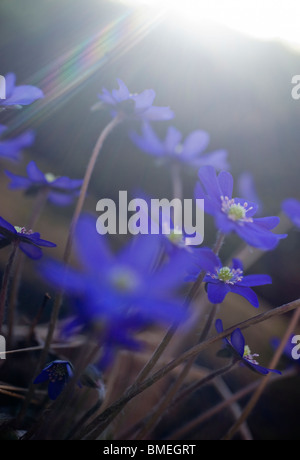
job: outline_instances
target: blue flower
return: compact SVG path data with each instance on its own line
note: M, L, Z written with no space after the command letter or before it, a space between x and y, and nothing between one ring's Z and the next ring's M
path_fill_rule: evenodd
M288 198L282 202L282 209L283 211L296 227L300 228L300 203L297 199L293 198Z
M13 161L19 161L21 157L21 151L26 148L31 146L34 142L35 138L34 131L28 130L22 134L13 138L0 140L0 158L1 158ZM6 131L6 126L0 124L0 136Z
M6 99L0 100L0 106L6 107L13 106L23 106L28 105L39 99L43 98L44 96L43 92L38 88L34 86L28 85L15 86L16 79L16 75L13 73L9 73L5 76L6 88Z
M36 384L43 383L48 381L48 395L51 400L55 400L60 394L66 385L70 380L73 376L73 372L71 363L67 361L55 360L45 367L41 372L35 379L33 383Z
M199 199L204 199L204 211L214 216L216 226L222 233L226 234L234 232L249 245L264 250L270 250L276 247L280 239L285 238L287 234L275 234L270 231L276 227L280 221L279 217L275 216L258 218L253 218L258 208L257 204L245 200L240 198L232 198L233 184L233 179L231 174L227 171L223 171L217 176L215 169L211 166L203 166L198 173L201 183L201 185L198 181L195 192L195 197Z
M56 247L56 245L46 240L41 239L39 233L35 233L30 230L28 231L23 227L15 227L1 217L0 218L0 249L11 244L16 245L30 258L34 260L40 259L42 256L42 251L39 247Z
M39 267L39 271L48 282L56 287L63 288L66 294L72 301L75 312L75 317L65 330L70 334L76 329L88 329L99 335L99 341L109 351L121 346L136 350L139 346L132 334L151 324L168 324L174 321L180 322L185 320L187 315L182 306L182 302L175 298L174 291L178 289L183 279L190 259L186 256L186 251L179 251L157 270L153 271L154 265L160 256L162 247L160 235L138 235L118 254L113 254L108 247L104 236L97 233L96 228L96 220L91 216L81 216L76 229L76 247L79 260L83 269L79 270L68 268L67 272L62 264L49 260Z
M70 204L78 193L78 190L82 183L82 180L73 180L67 177L62 176L60 177L56 177L51 173L45 173L41 172L34 161L31 161L27 167L27 177L21 176L5 170L6 175L12 180L8 188L15 190L17 189L24 190L26 194L34 194L44 190L47 194L48 200L54 204L59 205L66 205Z
M154 90L148 89L139 94L131 94L123 81L119 79L116 79L119 85L119 89L114 89L110 92L104 88L102 89L102 93L98 96L102 103L103 103L112 109L112 115L113 117L120 114L128 118L132 118L142 120L155 121L168 120L172 119L174 115L169 107L160 107L152 105L156 94Z
M243 266L241 261L237 259L232 259L232 267L223 266L219 258L213 253L208 253L209 257L203 257L196 259L196 266L192 272L190 272L189 280L192 281L196 280L200 271L204 269L206 272L203 282L207 283L206 288L209 301L214 304L222 303L227 294L231 292L242 296L257 308L259 304L257 296L251 287L255 286L259 286L272 283L270 276L262 274L244 276L243 271ZM201 250L199 250L200 256L201 254ZM213 269L211 269L212 263L213 265Z
M229 165L227 161L227 152L224 150L218 150L211 153L202 154L209 144L209 136L207 132L200 130L193 131L188 135L183 143L181 142L182 138L182 134L172 126L169 127L164 141L161 141L157 136L149 123L144 123L142 127L142 136L139 136L136 132L132 132L130 136L133 142L142 150L150 154L163 161L168 161L177 162L181 164L186 164L198 168L204 165L211 165L219 169L229 169Z
M266 368L259 365L255 358L259 356L258 354L252 354L248 345L245 344L245 339L239 328L236 328L232 333L230 339L225 338L223 341L226 347L232 352L234 357L240 361L240 364L246 366L257 373L264 375L266 375L270 372L276 373L281 375L281 371ZM224 331L223 326L221 319L217 319L215 323L215 328L218 333L222 333Z

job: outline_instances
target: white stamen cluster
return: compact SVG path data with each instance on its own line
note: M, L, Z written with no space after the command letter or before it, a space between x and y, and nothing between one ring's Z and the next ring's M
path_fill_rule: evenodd
M253 219L251 217L247 217L246 213L250 210L254 208L248 207L248 203L246 202L245 201L243 205L239 203L235 203L234 199L229 199L229 197L227 196L220 196L222 204L221 209L226 215L227 213L228 218L234 221L247 222L253 222Z
M221 268L220 269L216 269L216 273L214 274L208 272L207 275L214 279L217 279L227 284L233 285L243 280L243 272L240 268L234 269L230 269L229 267L225 266Z

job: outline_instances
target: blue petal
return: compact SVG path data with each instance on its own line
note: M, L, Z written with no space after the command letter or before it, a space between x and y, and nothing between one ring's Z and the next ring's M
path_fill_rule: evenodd
M35 162L33 161L31 161L27 166L27 174L30 180L34 182L43 183L47 183L45 176L37 166Z
M2 105L6 106L15 105L28 105L35 101L44 97L43 92L38 88L34 86L28 85L23 85L19 86L15 86L11 95L2 102Z
M92 215L85 214L80 217L75 231L76 245L76 250L81 261L88 271L94 274L108 269L111 265L113 261L112 255L107 245L107 241L104 235L98 235L96 228L96 220Z
M272 280L270 276L262 274L263 275L257 274L252 274L254 275L250 275L244 276L242 280L239 284L241 286L250 286L248 287L255 286L259 286L268 284L272 284Z
M199 169L198 175L206 191L206 193L209 197L213 198L218 201L221 202L220 198L222 194L222 193L216 173L215 169L211 166L204 166Z
M0 218L0 234L1 232L1 227L6 230L14 234L17 234L17 232L15 228L7 221L1 217Z
M61 381L50 382L48 386L48 394L50 399L52 400L56 400L57 398L61 393L64 388L65 384L66 384L65 380L61 380Z
M233 347L242 358L244 354L245 345L245 341L244 337L239 328L238 328L234 330L231 335L231 343Z
M5 174L11 179L9 186L10 189L26 189L30 187L31 186L31 182L28 178L21 176L15 174L9 171L5 170Z
M20 250L25 253L28 257L34 260L37 260L41 258L43 254L41 249L38 247L34 245L29 243L21 242L19 245Z
M206 132L201 130L197 130L192 132L186 137L186 138L183 144L183 154L190 157L193 157L206 149L209 143L210 139L209 134Z
M37 376L33 382L35 384L42 383L48 380L49 379L49 375L47 371L45 370L49 368L49 365L47 368L43 369L41 373Z
M131 96L135 103L135 110L137 113L145 110L152 106L154 100L156 95L154 90L150 89L148 89L139 94Z
M140 149L145 151L145 152L160 156L165 153L164 147L162 143L153 130L149 123L143 123L142 130L142 136L137 135L135 132L131 132L130 137L131 139Z
M72 191L77 189L82 186L83 180L79 179L70 179L69 177L61 176L54 181L49 183L51 186L57 188L62 189L68 191Z
M243 271L243 265L242 261L236 258L233 258L232 261L232 268L236 270L238 269L242 271Z
M282 209L283 211L294 224L295 226L300 227L300 202L297 200L293 198L288 198L282 202Z
M65 193L61 193L57 191L51 191L48 195L48 200L54 204L58 206L65 206L71 204L74 200L74 195L67 194Z
M241 286L237 284L230 286L230 291L236 294L240 295L250 302L255 308L259 308L259 304L257 296L253 290L249 287L245 286Z
M120 253L117 257L117 262L121 265L130 265L139 273L145 274L150 272L156 262L161 254L162 248L163 248L161 236L157 235L143 235L139 234L134 236L126 246Z
M227 171L221 171L218 177L219 184L222 192L222 194L225 198L226 195L231 200L233 188L233 178L231 174Z
M216 330L219 334L223 332L224 330L223 328L223 324L221 319L217 319L215 322L215 326Z
M211 303L216 304L222 303L225 297L230 291L227 285L221 281L217 284L207 282L207 292L208 298Z
M193 250L195 257L195 262L201 271L202 270L210 272L213 272L222 265L220 260L218 256L209 248L201 248Z

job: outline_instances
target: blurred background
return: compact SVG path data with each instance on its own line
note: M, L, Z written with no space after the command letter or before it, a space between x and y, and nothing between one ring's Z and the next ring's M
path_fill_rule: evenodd
M297 22L299 7L296 1L279 2L275 1L182 1L176 2L97 0L0 0L0 75L15 71L18 84L33 84L44 90L45 98L21 110L0 113L0 122L9 126L9 135L18 134L29 128L36 130L36 141L19 166L1 161L1 200L0 215L15 225L23 226L31 212L32 200L18 192L8 191L4 168L21 175L32 158L43 171L78 179L82 177L91 151L100 132L110 119L109 112L91 110L103 86L110 90L117 87L116 79L121 78L133 93L152 87L156 92L155 105L170 106L175 114L174 120L155 124L155 130L163 138L170 123L182 132L184 137L197 128L206 130L211 138L209 151L226 148L235 182L243 172L253 173L257 193L263 204L263 215L279 215L282 200L291 196L300 199L299 175L300 115L300 101L292 98L292 76L300 74L300 34ZM128 125L122 125L106 141L94 172L85 209L94 212L98 200L103 197L117 199L119 190L128 190L130 195L139 188L152 196L172 198L170 172L167 167L158 167L153 158L139 151L128 138ZM273 279L273 285L256 289L261 299L261 312L299 297L300 242L299 231L288 227L288 221L283 216L282 227L290 236L281 242L276 250L262 255L255 251L247 250L252 261L248 273L269 273ZM272 386L248 421L257 439L298 439L297 409L300 405L299 382L286 381ZM48 204L36 230L59 246L50 254L61 258L73 207L58 209ZM33 315L45 290L31 263L26 261L25 283L21 291L22 305L26 305L26 315ZM262 325L250 333L254 351L265 349L263 361L266 365L272 353L268 340L274 335L282 334L289 316ZM238 301L232 295L221 313L227 326L256 314L252 307ZM192 197L198 171L188 170L183 175L185 198ZM243 247L236 238L230 237L221 254L224 258ZM205 244L211 245L216 237L213 223L208 216L205 223ZM0 255L2 271L8 255L5 248ZM234 387L244 379L238 373L230 383Z

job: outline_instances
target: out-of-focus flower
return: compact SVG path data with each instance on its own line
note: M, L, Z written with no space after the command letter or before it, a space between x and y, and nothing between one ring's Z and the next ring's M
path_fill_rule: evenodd
M153 271L154 265L157 261L162 249L161 235L138 235L117 255L112 254L107 245L105 237L96 232L96 220L91 216L81 216L76 229L76 246L79 259L83 267L82 271L69 268L66 272L63 265L55 261L48 261L40 265L39 270L42 275L48 282L57 287L63 288L67 296L72 299L75 310L75 318L64 331L70 332L79 328L90 329L99 335L99 341L106 349L107 355L118 347L125 347L131 349L136 349L140 346L132 335L148 325L183 321L187 315L174 293L183 281L190 259L185 251L179 251L166 263L157 270Z
M30 258L36 260L41 258L43 254L40 247L56 247L56 244L40 238L40 234L32 231L32 230L27 231L24 227L15 227L1 217L0 218L0 248L6 247L11 244L18 246L20 250L26 254Z
M5 76L6 90L6 99L0 99L0 107L23 106L28 105L39 99L44 97L43 91L34 86L30 85L22 85L16 86L16 75L13 73L9 73Z
M276 247L280 239L285 238L287 234L277 234L270 232L279 224L280 219L276 216L257 218L253 217L257 210L257 204L245 200L240 198L232 198L233 184L233 179L231 174L227 171L223 171L217 176L215 169L211 166L202 166L198 173L201 183L201 185L198 181L195 192L195 198L204 199L204 211L214 216L216 226L222 233L226 234L234 232L249 245L264 250L270 250Z
M249 172L243 172L243 173L239 175L237 183L237 188L239 195L240 196L241 196L245 199L250 201L256 203L258 207L258 209L256 213L257 215L261 215L263 209L263 205L257 193L253 174Z
M243 266L241 261L233 258L231 267L223 266L219 258L215 255L215 262L214 269L211 271L208 264L211 264L212 254L209 259L202 259L201 264L201 269L205 269L207 272L203 281L208 284L206 286L209 302L216 304L222 303L227 294L231 292L242 296L257 308L259 304L257 296L251 287L264 285L273 283L269 275L259 274L248 275L244 276L243 271ZM193 275L190 276L190 280L196 280L199 274L199 270L195 270Z
M223 341L225 345L232 353L234 358L238 359L240 362L240 364L246 366L257 373L264 375L266 375L270 372L276 373L281 375L281 372L277 370L269 369L259 365L256 359L259 355L257 354L252 354L248 345L245 344L245 340L243 335L240 329L236 328L232 333L230 339L226 338ZM221 334L224 331L223 326L221 319L217 319L215 323L216 331Z
M130 93L126 85L121 79L116 79L119 85L119 89L114 89L110 92L105 88L102 89L102 93L98 96L101 102L110 108L114 118L117 114L122 114L124 117L142 120L155 121L170 120L175 116L169 107L162 107L154 106L153 103L156 94L153 89L148 89L139 94L134 94Z
M59 396L66 385L70 380L73 376L73 372L71 363L67 361L55 360L45 367L41 372L35 379L33 383L36 384L43 383L48 381L48 395L51 400L55 400Z
M184 142L181 142L182 138L182 134L173 126L169 127L164 141L160 140L149 123L144 123L142 127L142 136L133 131L130 136L133 142L142 150L154 156L158 159L165 162L177 162L181 164L185 164L199 168L204 165L213 165L217 170L225 169L229 169L229 165L227 161L227 150L219 150L209 153L203 154L209 143L209 136L207 132L200 130L196 130L190 133L186 138Z
M300 228L300 201L294 198L288 198L282 202L282 209L283 211L296 227Z
M0 158L1 158L13 161L19 161L21 158L21 151L26 148L30 147L34 143L35 137L33 130L29 130L13 138L0 140ZM4 125L0 125L0 138L7 128Z
M43 190L47 195L48 200L54 204L59 205L66 205L70 204L78 193L78 190L82 184L82 180L74 180L67 177L57 177L50 173L45 174L39 169L34 161L31 161L27 167L27 177L21 176L5 170L6 175L11 179L11 181L8 188L15 190L17 189L24 190L26 194L35 194Z

